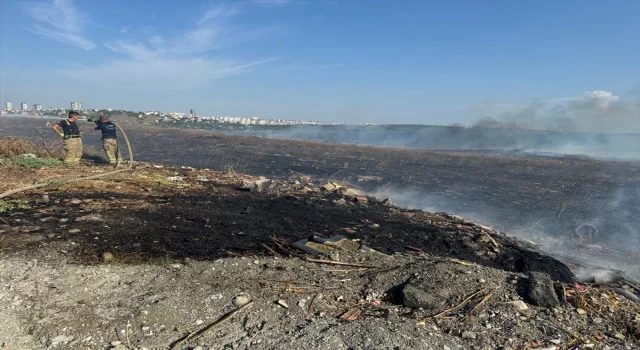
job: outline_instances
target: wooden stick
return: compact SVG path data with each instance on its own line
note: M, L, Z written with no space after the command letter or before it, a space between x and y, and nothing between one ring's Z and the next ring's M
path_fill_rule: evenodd
M320 271L336 273L341 272L350 272L361 271L365 271L369 268L355 268L353 269L332 269L328 270L324 269L310 269L310 271Z
M500 247L499 246L496 242L487 232L483 232L491 241L496 248Z
M261 247L262 246L270 252L275 256L277 257L281 257L281 255L279 254L274 250L267 245L263 243L261 243Z
M443 311L433 317L433 318L437 318L445 314L455 310L467 304L471 299L485 291L488 288L484 288L474 293L469 296L459 304L458 305L451 308Z
M312 314L313 310L313 305L316 300L317 299L322 298L322 293L319 292L315 294L315 295L311 300L308 307L307 311L307 315Z
M479 307L489 299L490 299L498 288L495 288L492 290L469 312L469 316L470 315Z
M306 258L305 261L309 262L318 263L329 264L345 266L349 266L365 268L375 268L375 266L370 266L361 264L353 263L340 262L338 261L326 260L318 259Z
M237 313L248 307L254 303L252 299L246 304L226 314L214 322L202 329L191 333L181 339L177 340L170 348L170 350L176 350L180 345L189 340L198 338L208 331L216 327L225 322L231 318Z

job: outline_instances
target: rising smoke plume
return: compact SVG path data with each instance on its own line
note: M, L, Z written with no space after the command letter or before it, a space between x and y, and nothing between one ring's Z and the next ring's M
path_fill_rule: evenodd
M492 112L499 109L492 105L477 105L471 111L484 115L473 125L479 127L494 127L527 128L537 129L587 132L640 132L640 103L632 98L627 100L607 91L597 90L588 92L576 97L553 99L533 102L528 106L510 106L507 111Z

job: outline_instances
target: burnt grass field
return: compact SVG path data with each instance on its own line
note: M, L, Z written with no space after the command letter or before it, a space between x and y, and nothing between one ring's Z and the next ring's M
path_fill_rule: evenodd
M296 174L310 175L315 181L333 180L348 183L379 197L390 197L395 204L458 215L489 225L518 236L547 244L547 250L562 256L580 255L598 263L625 269L633 275L638 273L637 261L640 245L640 162L626 161L608 161L577 157L521 156L517 157L479 152L460 152L413 150L259 138L189 130L158 128L140 125L123 125L132 143L135 160L239 172L281 179ZM52 147L60 147L43 119L17 118L0 118L0 137L11 135L28 135L41 139ZM92 131L93 123L86 123L85 145L100 148L100 136ZM596 234L582 230L575 231L579 224L589 224L598 229Z

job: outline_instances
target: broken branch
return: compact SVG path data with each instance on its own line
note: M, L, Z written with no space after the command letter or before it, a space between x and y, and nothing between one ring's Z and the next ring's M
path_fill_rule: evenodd
M201 336L208 331L216 327L225 322L231 318L237 313L248 307L254 303L252 299L246 304L226 314L214 322L199 331L193 332L189 334L181 339L177 340L170 348L170 350L176 350L180 345L189 340L195 339Z

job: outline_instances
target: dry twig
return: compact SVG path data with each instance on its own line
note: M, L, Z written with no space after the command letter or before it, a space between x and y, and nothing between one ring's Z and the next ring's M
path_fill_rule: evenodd
M193 332L182 338L176 341L170 348L170 350L174 350L176 349L185 342L189 340L193 340L201 336L208 331L216 327L225 322L231 318L237 313L250 306L254 303L253 300L246 304L226 314L214 322L210 324L204 328L198 331Z

